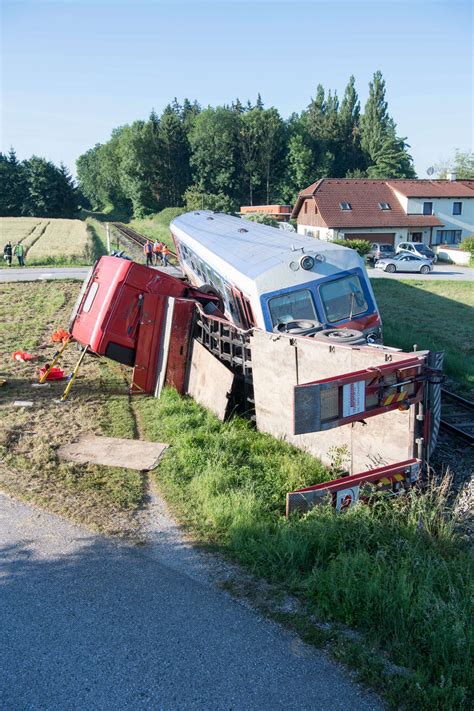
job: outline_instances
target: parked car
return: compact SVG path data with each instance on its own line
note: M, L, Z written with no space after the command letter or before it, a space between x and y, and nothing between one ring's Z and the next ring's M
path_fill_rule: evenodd
M433 263L436 263L437 259L437 256L433 250L432 250L423 243L403 242L398 245L396 250L396 254L405 253L409 254L423 258L428 259Z
M384 270L389 273L400 272L418 272L424 274L426 274L433 271L433 265L431 260L412 255L402 253L390 258L384 258L376 261L375 268Z
M395 251L393 245L385 243L378 243L373 243L370 251L367 255L367 261L371 261L375 263L376 260L386 257L389 258L395 255Z

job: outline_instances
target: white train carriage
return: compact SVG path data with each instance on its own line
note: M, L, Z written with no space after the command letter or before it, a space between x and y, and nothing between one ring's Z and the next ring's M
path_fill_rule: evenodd
M197 211L184 214L174 219L170 227L181 266L192 285L213 289L221 296L226 317L241 328L257 327L269 331L297 333L307 336L322 330L349 327L363 333L370 340L378 341L381 336L381 323L374 296L363 260L355 251L344 247L227 215L208 211Z

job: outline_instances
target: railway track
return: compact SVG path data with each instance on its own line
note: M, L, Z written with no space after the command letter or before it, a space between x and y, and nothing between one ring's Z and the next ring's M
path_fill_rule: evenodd
M441 428L463 439L474 446L474 402L466 399L443 388L442 389L442 401Z
M142 248L145 243L149 238L137 232L128 226L122 223L118 222L112 222L111 226L125 238ZM170 249L170 256L177 260L176 254Z
M119 222L112 222L111 224L114 229L119 232L122 236L136 244L141 247L146 243L147 238L124 224Z

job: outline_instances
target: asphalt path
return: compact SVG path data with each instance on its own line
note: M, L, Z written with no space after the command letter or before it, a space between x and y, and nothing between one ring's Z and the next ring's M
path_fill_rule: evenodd
M6 268L0 269L0 282L31 281L39 280L70 279L84 280L88 272L89 267L72 267ZM436 264L432 273L425 275L417 273L401 273L389 274L381 270L368 267L367 272L370 278L385 278L399 280L453 280L474 281L474 269L467 267L452 265ZM166 270L174 276L179 276L179 271L171 267Z
M89 270L89 267L40 267L8 268L0 269L0 282L11 282L62 279L69 279L84 280Z
M186 564L175 565L146 546L133 546L94 535L61 519L0 495L0 630L0 707L9 711L29 709L154 709L176 711L183 709L228 710L268 709L357 710L382 709L380 702L360 689L344 670L304 643L294 634L265 619L192 571L192 555Z
M380 269L372 268L368 268L367 272L370 278L383 278L399 280L424 280L422 281L439 280L470 281L474 281L474 269L455 265L439 264L435 264L433 272L426 274L403 272L398 272L390 274Z

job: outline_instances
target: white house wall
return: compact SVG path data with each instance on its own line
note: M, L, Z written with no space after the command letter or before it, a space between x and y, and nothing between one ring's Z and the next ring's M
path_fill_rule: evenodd
M433 202L433 214L440 219L444 226L437 228L433 228L434 235L437 229L448 230L462 230L461 240L474 233L474 198L409 198L408 203L408 214L423 214L423 203L428 202ZM462 202L462 215L453 215L453 202Z

